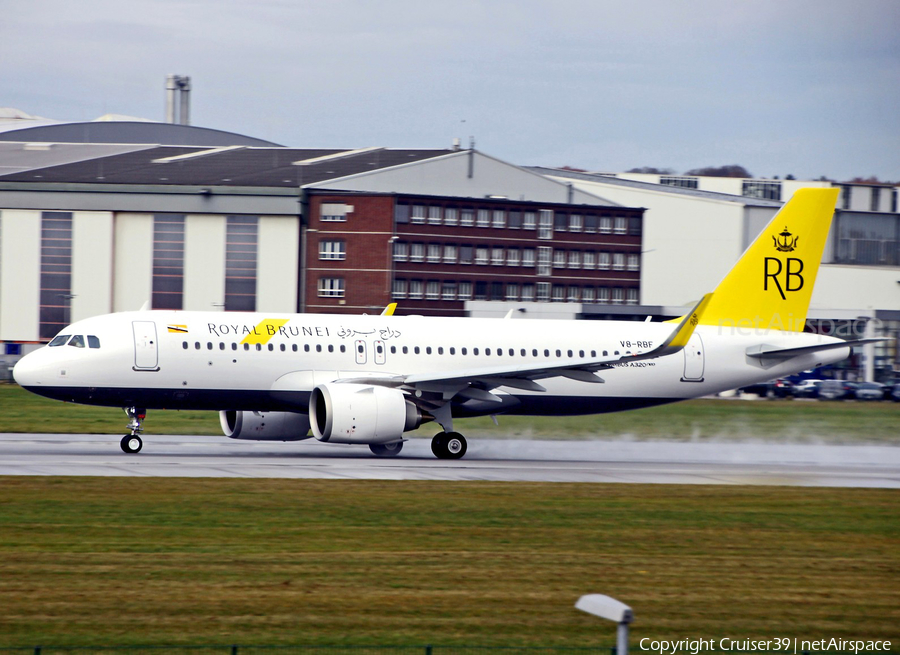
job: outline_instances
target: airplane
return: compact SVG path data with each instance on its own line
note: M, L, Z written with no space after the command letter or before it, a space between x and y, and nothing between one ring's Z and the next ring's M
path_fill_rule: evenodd
M376 456L396 456L403 448L404 434L431 420L442 426L431 442L432 453L440 459L460 459L467 451L467 439L453 428L454 419L474 416L595 414L640 408L709 395L836 362L848 357L852 346L881 339L845 340L803 332L813 287L837 199L838 189L801 189L785 204L716 288L682 317L669 322L511 320L392 315L393 305L379 316L176 311L119 312L78 321L17 363L12 374L19 385L32 392L62 401L124 408L130 423L120 445L125 453L141 452L143 424L148 409L216 410L226 437L262 441L296 441L312 437L327 443L367 445Z

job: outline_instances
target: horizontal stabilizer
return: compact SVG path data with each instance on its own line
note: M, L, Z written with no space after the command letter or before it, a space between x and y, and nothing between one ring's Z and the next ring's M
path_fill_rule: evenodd
M868 338L862 339L827 343L801 347L781 348L765 345L754 346L748 349L746 353L748 357L763 358L770 358L787 359L801 355L819 351L856 346L881 342L888 340L883 338Z

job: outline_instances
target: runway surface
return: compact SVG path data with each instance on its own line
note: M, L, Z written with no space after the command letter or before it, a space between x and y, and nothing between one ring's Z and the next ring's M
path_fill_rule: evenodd
M730 484L900 488L900 447L880 446L790 445L755 443L702 443L470 439L467 457L456 461L438 460L431 455L429 439L411 439L397 458L377 458L364 446L327 445L311 440L290 443L234 441L223 437L144 435L144 451L133 456L121 452L117 435L0 434L0 475L301 478L407 480L475 480L681 484Z

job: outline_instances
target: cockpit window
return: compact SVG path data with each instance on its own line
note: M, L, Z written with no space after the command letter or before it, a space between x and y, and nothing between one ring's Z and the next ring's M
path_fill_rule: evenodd
M87 338L88 344L90 348L100 348L100 341L98 337L93 335L88 335Z
M64 345L70 338L71 335L58 335L50 341L48 345L51 347L55 347Z
M84 348L85 344L84 337L81 335L74 335L69 342L68 345L73 347Z

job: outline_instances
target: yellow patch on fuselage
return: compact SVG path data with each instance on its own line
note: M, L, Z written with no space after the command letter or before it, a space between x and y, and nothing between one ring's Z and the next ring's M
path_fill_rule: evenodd
M241 342L243 344L265 344L274 336L278 333L280 328L290 321L288 319L265 319L254 327L253 331L244 338Z

